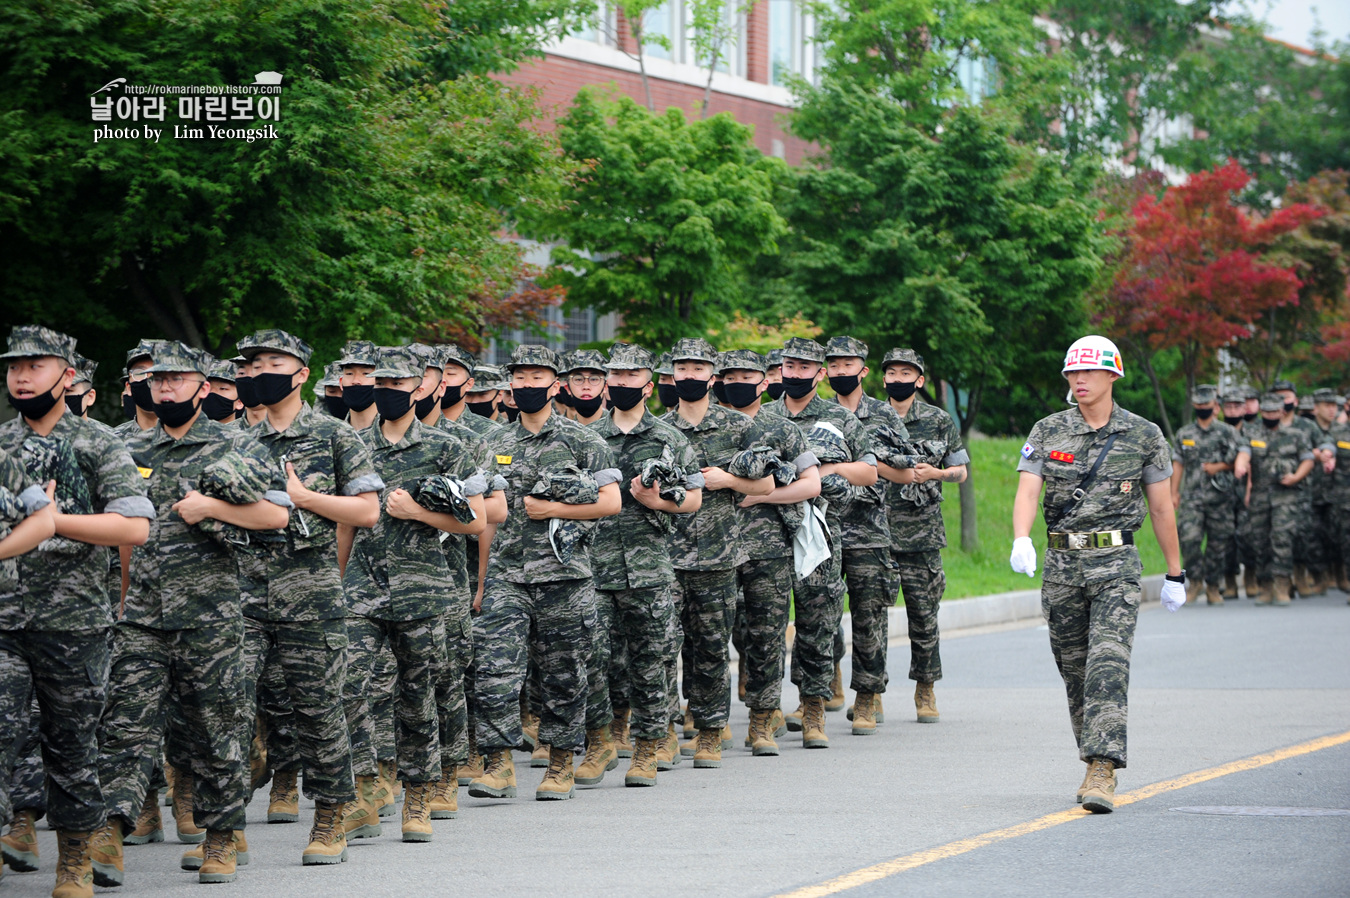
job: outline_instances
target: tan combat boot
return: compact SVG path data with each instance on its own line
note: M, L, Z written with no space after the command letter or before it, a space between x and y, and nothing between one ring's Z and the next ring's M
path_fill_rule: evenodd
M357 776L355 784L356 798L344 804L342 825L347 839L372 838L382 835L382 828L377 807L374 802L375 779L373 775Z
M618 755L609 737L608 727L602 727L586 732L586 751L582 762L575 770L574 778L577 785L596 785L602 781L606 772L618 767Z
M1270 605L1274 597L1274 586L1273 581L1261 581L1255 596L1255 603L1258 605Z
M207 832L203 847L204 860L198 871L198 883L226 883L236 881L238 860L233 831L223 830L212 830Z
M1084 795L1091 784L1093 768L1092 763L1088 762L1086 768L1084 778L1076 793L1076 803L1082 804Z
M164 842L163 823L159 803L158 789L149 789L144 800L133 831L124 837L123 843L127 845L137 845L160 842Z
M1194 605L1205 585L1196 578L1188 578L1186 586L1186 603Z
M347 842L342 823L343 803L320 800L316 800L314 818L308 844L302 853L302 865L331 865L347 861Z
M206 831L196 826L193 811L193 780L190 772L178 771L175 781L173 804L172 810L175 820L177 837L180 842L187 844L199 844L205 840Z
M1287 577L1276 577L1274 583L1274 595L1273 604L1277 606L1287 606L1291 604L1291 580Z
M532 750L538 747L538 741L540 722L540 716L530 711L522 715L522 732L526 742Z
M876 724L880 724L884 723L884 713L882 705L882 694L873 694L873 718ZM851 721L854 719L854 707L850 705L846 713L847 719Z
M298 821L299 808L298 804L299 800L296 771L276 771L273 776L269 797L267 816L267 823L293 823Z
M1324 596L1326 592L1330 585L1327 572L1309 572L1308 577L1308 591L1303 593L1304 597Z
M177 771L172 766L165 763L162 768L166 784L166 788L163 797L163 807L173 807L173 794L177 776Z
M915 697L917 720L921 723L935 723L940 720L934 693L934 683L916 682Z
M632 758L634 746L632 742L630 725L631 709L616 710L614 718L610 725L611 739L619 758Z
M635 745L635 750L628 770L625 776L625 786L639 787L656 785L658 769L657 764L657 751L665 739L655 740L637 738Z
M1243 589L1245 594L1248 599L1259 599L1262 590L1255 569L1249 565L1245 565L1243 571Z
M670 722L666 737L658 741L658 747L656 753L657 770L670 770L681 763L682 759L674 722Z
M686 704L684 712L683 737L688 740L696 739L698 731L692 712Z
M517 794L516 780L513 759L509 750L504 749L488 753L485 757L485 769L482 775L472 780L468 787L469 794L474 797L487 798L515 798Z
M30 810L17 811L12 818L9 833L0 839L0 851L3 855L3 862L16 872L32 872L38 870L39 854L35 827L36 813Z
M55 886L51 894L53 898L92 898L94 878L91 861L91 832L57 831L58 849L57 870Z
M435 785L430 800L430 819L453 819L457 817L459 780L456 765L442 765L442 777Z
M817 696L808 696L803 698L802 735L804 749L829 748L829 740L825 733L825 701L823 697Z
M799 694L799 703L796 709L785 716L785 724L788 730L792 732L800 732L802 728L802 718L803 714L804 700Z
M788 729L784 715L780 708L774 708L772 714L772 718L768 729L775 739L784 736L788 731Z
M459 785L466 786L475 779L482 776L485 768L485 758L476 752L475 748L471 746L467 762L458 767L457 772Z
M532 768L543 768L548 766L551 753L550 745L541 743L533 749L528 765Z
M1095 813L1110 813L1114 808L1114 798L1116 787L1115 765L1108 759L1092 759L1089 763L1088 774L1082 794L1082 804L1085 809Z
M1337 561L1335 568L1335 579L1337 588L1343 592L1350 593L1350 576L1348 576L1345 564L1341 561Z
M572 799L574 793L573 752L569 749L551 748L548 769L535 794L536 801Z
M180 857L180 869L192 871L200 870L205 860L205 843L194 846ZM237 867L249 864L249 852L244 830L233 830L232 834L235 850Z
M767 709L763 710L751 709L747 740L747 747L751 748L753 756L777 756L779 752L778 746L774 738L772 727L777 709Z
M721 728L700 728L693 755L693 767L698 768L718 768L722 767L721 751L722 747Z
M832 712L842 710L846 703L846 696L843 685L841 665L837 662L834 666L834 672L831 682L832 696L824 703L825 710Z
M89 854L92 881L102 887L116 887L124 884L124 860L122 824L116 820L110 819L102 826L91 834Z
M1206 591L1207 603L1210 605L1222 605L1225 600L1219 588L1215 586L1207 586Z
M431 798L438 783L433 782L415 783L405 782L402 815L402 842L430 842L433 834L430 806Z
M854 705L854 713L851 731L853 735L874 735L877 730L876 721L874 715L874 694L865 692L858 692Z
M390 817L395 813L396 799L395 773L396 765L394 761L377 761L377 771L375 776L372 800L380 817Z
M1226 573L1223 586L1220 594L1226 599L1238 599L1238 587L1236 575L1233 573Z

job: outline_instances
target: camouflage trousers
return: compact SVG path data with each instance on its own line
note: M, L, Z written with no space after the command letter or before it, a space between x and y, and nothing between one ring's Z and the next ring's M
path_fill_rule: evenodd
M246 702L243 668L243 616L228 623L195 630L156 630L124 622L115 628L111 682L116 683L98 726L99 758L98 767L109 818L118 818L127 832L135 826L165 731L170 695L176 695L184 729L179 735L190 762L186 771L192 776L195 825L217 831L244 828L248 792L246 752L239 736L254 718L253 708Z
M1305 563L1311 573L1319 574L1332 568L1338 553L1338 531L1336 520L1339 510L1335 505L1328 503L1315 503L1312 507L1311 527L1307 530L1308 553Z
M894 606L900 582L899 565L888 548L874 549L844 549L842 567L846 585L852 624L852 656L850 688L861 692L884 693L888 680L887 666L888 644L888 609Z
M31 811L38 820L46 814L46 793L45 772L41 755L41 740L39 728L40 710L34 695L30 702L26 725L19 724L20 728L15 735L15 743L11 748L15 762L9 784L9 806L5 806L3 797L0 797L0 820L10 819L15 811Z
M106 631L83 633L25 630L0 632L0 721L7 739L0 746L0 783L10 785L15 773L18 750L22 750L34 721L37 727L42 762L34 768L30 761L23 766L28 797L14 796L31 805L34 786L45 791L51 825L59 830L90 831L105 821L104 793L100 785L95 724L103 710L108 680L109 637ZM5 822L12 816L7 789L0 807Z
M1072 726L1082 760L1108 759L1119 768L1126 767L1129 667L1141 589L1138 574L1131 571L1086 587L1044 581L1042 589L1042 610L1048 620L1052 652L1066 689Z
M1249 541L1249 512L1244 502L1239 500L1235 503L1234 520L1234 534L1225 552L1225 564L1224 573L1236 578L1242 565L1246 565L1254 572L1256 568L1256 559L1255 552Z
M1190 578L1195 582L1221 588L1225 569L1225 556L1235 536L1235 521L1231 505L1228 501L1218 502L1203 502L1200 498L1183 496L1177 511L1177 529L1184 566Z
M389 621L359 615L346 618L348 649L344 701L350 737L353 775L372 776L377 772L372 709L376 703L374 669L381 650L388 646L396 661L394 696L398 775L406 783L437 782L441 774L439 723L436 701L436 683L446 659L445 629L440 616L404 621Z
M258 707L259 681L269 667L280 669L296 735L300 767L304 771L303 792L307 798L332 802L346 802L355 798L349 736L343 700L347 663L347 633L344 619L284 622L245 619L244 643L245 700L249 709ZM255 716L250 714L241 733L245 754L255 732Z
M832 682L834 670L834 640L841 623L845 590L843 586L841 541L837 523L830 522L831 560L822 564L805 579L794 579L793 592L796 629L791 662L791 679L802 697L815 696L829 698L833 695Z
M938 617L940 604L945 588L945 574L939 549L919 552L893 552L892 556L899 566L899 577L907 619L911 658L909 678L919 683L934 683L942 678Z
M790 600L793 577L793 559L788 557L746 561L736 569L741 598L737 617L744 620L743 635L736 647L745 660L746 704L751 710L771 710L780 707L784 674L785 636L790 614Z
M542 695L538 711L540 718L539 741L557 748L577 750L583 747L587 701L587 659L592 650L592 633L598 625L593 580L582 579L526 584L491 578L486 584L482 610L475 629L485 637L474 653L477 670L474 688L476 742L479 753L523 747L519 696L525 681L528 658L532 653L539 667Z
M258 713L264 722L268 767L272 771L300 771L302 767L297 729L284 673L278 659L271 655L264 665L256 685Z
M674 606L679 617L678 655L672 652L667 661L668 683L674 685L676 657L682 662L688 706L696 727L702 728L721 728L727 724L730 711L730 639L736 604L737 582L735 569L714 571L675 570L676 578L673 590ZM678 693L670 687L670 695L673 703L672 716L678 717Z
M446 658L437 674L436 695L442 770L464 764L468 758L469 748L465 672L473 660L474 646L471 617L465 610L447 610L442 621L446 637Z
M611 707L616 711L632 708L632 684L628 669L631 661L628 645L617 614L611 606L611 616L609 632L610 640L610 657L608 683ZM662 694L665 695L664 672Z
M632 708L631 729L635 738L656 739L666 734L669 703L667 662L674 657L675 621L673 590L670 586L598 592L599 630L607 630L611 637L616 633L624 648L625 658L621 667L610 657L607 678L610 684L610 697L613 702L615 678L621 676L626 684L625 707Z
M395 698L397 693L398 665L390 645L386 642L379 650L373 662L371 685L369 692L371 739L377 759L382 762L393 761L397 756Z
M1304 507L1299 494L1291 491L1277 492L1262 490L1252 492L1248 521L1248 537L1255 555L1255 564L1259 582L1268 582L1277 577L1291 577L1295 560L1296 537L1302 524Z
M611 647L610 634L613 623L612 607L604 595L596 590L596 626L591 632L590 651L586 658L587 692L585 727L587 731L606 726L613 720L613 711L609 689L609 672L611 664Z

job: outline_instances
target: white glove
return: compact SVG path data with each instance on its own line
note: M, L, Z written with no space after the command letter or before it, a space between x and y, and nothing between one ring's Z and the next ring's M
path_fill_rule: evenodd
M1170 612L1176 612L1186 603L1186 592L1183 584L1168 580L1164 580L1161 592L1161 605Z
M1010 558L1010 564L1013 572L1024 573L1029 577L1034 577L1037 565L1037 558L1035 549L1030 537L1019 537L1014 540Z

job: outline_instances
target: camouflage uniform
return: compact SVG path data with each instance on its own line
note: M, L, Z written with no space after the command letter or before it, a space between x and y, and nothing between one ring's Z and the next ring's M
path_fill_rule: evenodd
M1130 657L1141 593L1142 567L1133 544L1091 549L1046 549L1041 604L1049 625L1052 650L1067 693L1072 725L1082 760L1105 759L1124 769L1127 762L1127 700ZM1150 422L1114 404L1111 417L1100 430L1092 430L1076 407L1044 418L1032 428L1016 470L1044 478L1043 514L1051 533L1137 531L1147 511L1145 487L1171 477L1170 452L1160 429ZM1065 514L1061 511L1097 459L1110 434L1119 435L1082 499Z
M293 714L286 719L295 727L304 774L304 795L317 800L340 803L354 799L350 747L343 702L343 685L346 678L346 605L338 567L337 524L317 514L295 509L281 540L266 543L259 554L240 554L245 624L245 687L249 707L256 705L255 691L264 668L275 665L281 672ZM285 476L288 462L305 488L327 495L353 496L380 491L385 485L375 470L369 451L350 426L304 404L284 431L278 431L268 418L250 432L268 452L273 468ZM239 343L239 349L247 358L264 351L285 352L307 365L310 346L283 331L263 331Z
M1337 553L1337 526L1333 487L1334 473L1326 472L1321 462L1317 460L1308 478L1309 486L1308 490L1312 511L1312 522L1308 566L1311 573L1319 577L1332 571ZM1313 446L1317 448L1326 448L1335 442L1330 436L1330 428L1324 429L1316 419L1306 419L1314 426L1308 430ZM1313 404L1325 402L1343 405L1342 397L1329 390L1317 390L1311 398Z
M1183 466L1177 522L1181 550L1187 575L1198 584L1206 583L1217 589L1223 587L1223 556L1234 537L1233 495L1236 489L1236 479L1231 471L1223 471L1213 475L1204 474L1203 467L1205 463L1219 462L1231 464L1235 461L1241 440L1236 430L1224 422L1211 419L1206 426L1194 421L1178 430L1172 450L1172 461ZM1215 402L1217 392L1212 386L1200 385L1192 396L1193 403Z
M97 764L98 747L93 724L104 707L108 680L109 635L115 617L107 590L108 548L54 536L23 556L0 563L0 580L7 581L0 607L0 719L6 727L5 755L0 761L0 783L9 784L15 762L13 741L27 730L32 698L36 697L43 766L46 771L51 825L62 831L91 831L104 823L105 811ZM46 438L36 435L22 415L0 425L0 448L13 460L23 460L27 450L35 463L42 454L57 464L26 472L32 485L50 478L57 481L58 509L67 514L117 513L127 517L155 517L127 448L101 423L72 415L67 408ZM53 355L68 360L74 354L75 340L43 328L19 327L10 334L9 351L0 358Z
M504 478L510 511L495 537L482 608L474 633L484 637L475 654L476 743L482 753L523 746L519 696L526 674L527 650L533 648L543 676L538 740L555 748L575 750L583 747L587 702L587 661L598 622L592 568L584 544L565 563L559 562L549 538L550 522L530 520L523 502L543 474L570 466L593 475L598 488L618 482L620 474L604 441L589 429L551 412L537 434L517 423L505 428L493 447L500 475ZM517 346L510 367L537 366L559 371L557 355L543 346Z
M1252 573L1252 583L1256 583L1254 574L1256 567L1255 554L1249 542L1248 510L1246 505L1247 475L1242 478L1235 478L1234 491L1234 535L1226 556L1225 573L1236 579L1242 566ZM1231 423L1237 434L1239 447L1246 445L1250 433L1260 428L1261 424L1240 419ZM1224 396L1225 401L1241 401L1245 403L1249 397L1257 398L1256 391L1249 387L1241 387Z
M834 638L842 618L844 590L842 578L842 522L850 503L858 493L840 474L822 475L822 497L827 503L826 516L832 550L831 563L821 565L807 577L794 582L796 636L793 650L791 677L803 697L831 697L834 668ZM766 416L766 425L774 418L784 418L799 427L822 464L840 460L822 453L815 441L823 439L835 441L842 460L876 465L870 437L856 416L834 403L827 402L814 393L803 410L795 415L787 408L787 397L761 409L760 416ZM794 337L783 348L784 357L824 363L825 349L813 341ZM830 437L831 428L843 437Z
M1327 435L1335 450L1336 459L1330 482L1332 500L1335 543L1333 558L1337 559L1350 572L1350 424L1337 423L1332 425Z
M170 437L160 425L129 439L131 454L143 475L157 513L147 545L133 549L125 615L115 632L112 677L117 682L99 724L99 770L108 810L130 832L141 808L164 730L169 694L177 694L184 727L181 737L191 760L195 824L214 831L242 829L247 798L246 757L239 735L253 716L243 697L243 626L238 569L225 527L210 518L188 526L171 508L190 489L208 490L203 482L210 472L228 469L253 477L246 499L291 507L284 480L261 447L243 431L213 422L201 413L181 438ZM209 373L202 352L173 342L157 350L153 372ZM243 502L244 496L232 496L225 501Z
M1302 461L1313 459L1312 446L1305 428L1295 425L1283 425L1273 430L1254 428L1242 451L1251 453L1251 493L1249 506L1248 533L1256 558L1258 581L1264 584L1278 577L1291 578L1295 562L1297 535L1304 527L1306 478L1291 488L1279 483L1283 475L1294 473ZM1274 393L1262 398L1262 411L1279 399Z

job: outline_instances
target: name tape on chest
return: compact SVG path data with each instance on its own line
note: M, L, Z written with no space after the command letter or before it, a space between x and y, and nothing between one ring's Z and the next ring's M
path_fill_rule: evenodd
M1072 452L1054 451L1049 453L1050 460L1071 464L1074 462L1075 456Z
M495 456L497 464L502 465L510 465L513 460L513 456L509 455L499 455L501 454Z
M1257 440L1251 440L1250 445L1255 448L1267 448L1267 444L1265 441Z
M152 476L153 472L152 468L137 466L137 471L143 479L148 479Z
M1344 441L1337 441L1336 447L1342 449L1350 450L1350 442Z
M1196 441L1192 439L1183 439L1181 442L1184 447L1196 447Z

